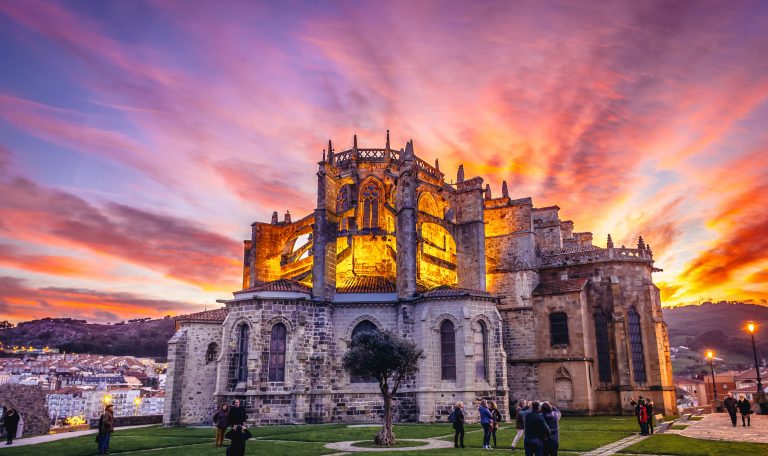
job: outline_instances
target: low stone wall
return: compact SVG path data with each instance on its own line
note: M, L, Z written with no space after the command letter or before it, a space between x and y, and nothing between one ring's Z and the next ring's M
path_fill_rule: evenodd
M48 412L45 402L45 396L42 390L39 386L32 386L13 384L8 384L4 385L0 385L0 406L16 409L18 411L24 422L23 432L22 436L25 437L48 434L50 427Z
M163 415L159 414L157 415L143 415L137 416L115 417L115 427L155 424L162 424L163 420ZM90 428L95 429L98 425L98 419L93 419L89 421Z

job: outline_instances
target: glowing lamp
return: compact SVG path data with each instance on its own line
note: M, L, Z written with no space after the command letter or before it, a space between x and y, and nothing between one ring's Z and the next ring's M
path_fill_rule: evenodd
M112 396L107 394L103 398L104 403L107 404L111 403L112 401Z
M141 398L139 397L135 397L133 401L136 406L140 405L141 401Z
M711 350L707 350L706 353L706 358L710 360L712 360L713 356L714 356L714 352Z
M756 326L754 322L750 321L747 324L747 329L750 334L754 334Z

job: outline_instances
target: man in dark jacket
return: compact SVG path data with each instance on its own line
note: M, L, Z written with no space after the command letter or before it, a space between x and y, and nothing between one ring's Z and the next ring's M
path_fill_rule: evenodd
M723 406L728 412L730 416L732 422L732 426L735 427L737 426L737 400L734 398L732 393L728 393L727 397L723 402Z
M557 456L559 445L559 421L561 417L561 412L555 407L545 400L541 406L541 413L550 431L550 438L545 441L545 450L544 452L546 456Z
M244 424L247 419L246 411L244 406L241 406L240 400L235 400L234 405L229 411L228 418L228 422L229 426L235 426Z
M108 453L109 446L111 435L114 430L114 420L113 405L109 404L105 406L105 411L101 416L99 421L98 432L96 439L98 446L99 455L104 455Z
M19 419L19 415L17 411L13 408L9 408L5 413L4 418L4 422L3 424L7 435L6 440L6 445L10 445L13 443L13 439L16 435L18 428Z
M455 431L454 440L454 448L464 448L464 441L465 429L464 431L465 416L463 410L464 406L463 402L460 401L456 403L453 413L452 411L452 419L453 427Z
M525 456L544 456L544 443L550 436L551 432L540 412L540 403L534 400L531 404L531 408L524 418L525 434L524 438Z
M226 438L230 440L231 444L227 449L226 456L245 456L245 442L252 437L252 436L245 426L237 425L226 434Z

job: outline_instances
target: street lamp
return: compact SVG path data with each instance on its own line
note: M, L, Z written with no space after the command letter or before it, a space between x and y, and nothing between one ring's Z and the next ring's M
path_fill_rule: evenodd
M706 357L708 360L710 366L712 379L713 393L713 405L714 407L714 402L717 402L717 390L715 382L715 375L714 377L713 361L714 353L711 349L706 351Z
M754 335L756 328L756 324L752 321L747 322L747 329L751 336L752 345L755 364L756 375L757 383L757 388L756 401L759 405L761 414L766 414L766 408L765 393L762 384L760 374L760 370L756 348L755 344Z
M141 398L139 397L135 397L133 403L134 401L135 407L135 416L137 416L138 415L139 407L141 403Z

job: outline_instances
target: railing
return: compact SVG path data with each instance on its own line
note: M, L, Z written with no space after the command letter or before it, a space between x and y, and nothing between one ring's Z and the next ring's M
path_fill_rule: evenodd
M358 159L369 161L399 160L399 152L391 149L357 149L357 153ZM349 163L353 159L354 149L341 152L335 155L334 162L335 166L343 166Z
M416 167L423 172L432 176L439 179L443 179L443 173L442 173L434 167L422 159L417 157L416 158Z
M610 248L606 249L596 248L593 250L559 254L553 254L541 257L541 266L563 266L596 262L613 261L638 261L653 262L652 256L645 249L617 248Z

